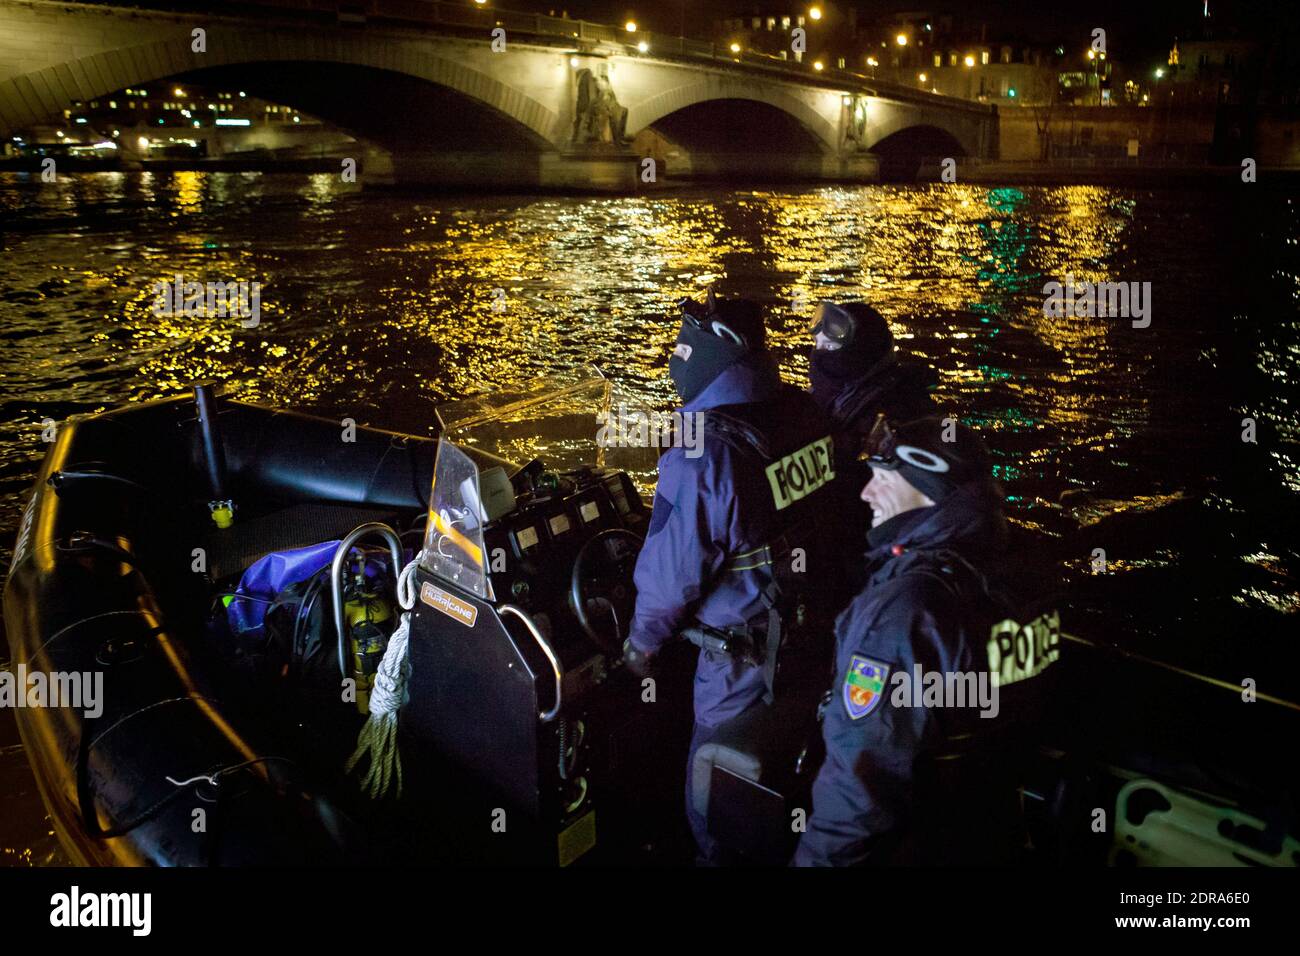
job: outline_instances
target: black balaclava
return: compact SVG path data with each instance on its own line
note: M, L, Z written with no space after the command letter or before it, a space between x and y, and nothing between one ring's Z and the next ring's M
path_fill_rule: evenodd
M704 307L694 303L685 303L684 308L699 319L699 326L684 316L673 354L669 361L669 374L683 403L689 403L722 373L749 352L766 348L761 310L756 303L746 300L716 301L711 290Z
M894 341L887 321L873 308L864 302L841 303L840 308L852 314L856 325L853 341L840 349L813 348L810 355L810 381L813 397L824 406L829 406L843 389L864 376L893 353Z

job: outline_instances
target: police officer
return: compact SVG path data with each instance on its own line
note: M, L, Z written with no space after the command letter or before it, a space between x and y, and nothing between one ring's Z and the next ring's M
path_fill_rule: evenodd
M836 433L852 433L857 441L842 444L841 451L855 453L881 413L892 421L907 421L933 414L936 408L928 390L937 382L932 368L900 357L888 322L873 308L864 302L834 303L825 301L818 303L811 325L814 343L810 356L811 394L832 421Z
M987 817L970 826L954 825L975 811L980 787L937 787L926 771L927 761L964 733L989 734L997 722L1015 717L1002 699L1001 716L987 721L973 708L911 706L921 700L896 696L901 678L913 679L920 673L984 674L991 683L989 634L1003 612L991 598L985 572L1004 552L1007 530L988 452L974 432L950 419L928 418L893 427L882 416L864 444L873 476L861 494L872 510L866 585L835 623L837 677L822 723L827 755L813 785L811 815L794 857L796 865L849 865L891 862L936 862L915 850L925 845L925 828L946 824L969 853L983 860L993 821ZM948 845L942 859L960 859L962 847Z
M860 555L866 530L870 527L870 513L858 496L870 476L870 469L858 460L858 449L881 413L892 421L908 421L934 414L936 407L929 392L938 379L931 367L899 357L889 324L871 305L858 301L838 304L824 300L817 305L810 327L815 340L809 356L811 395L829 419L836 449L837 484L832 490L836 520L830 529L838 552L848 555ZM849 561L836 571L837 610L845 605L862 584L861 568Z
M704 863L720 863L720 852L693 807L690 765L696 751L722 724L775 694L776 657L814 652L796 650L796 624L790 618L802 581L815 588L823 538L816 534L816 517L833 474L833 448L825 420L806 393L781 383L777 363L766 347L762 313L756 303L743 300L718 301L710 291L706 304L684 301L682 326L669 362L669 374L682 401L681 413L701 415L703 439L697 457L676 446L662 454L650 527L635 570L637 601L623 658L634 673L644 674L665 643L684 635L701 646L694 686L695 723L688 760L687 815Z

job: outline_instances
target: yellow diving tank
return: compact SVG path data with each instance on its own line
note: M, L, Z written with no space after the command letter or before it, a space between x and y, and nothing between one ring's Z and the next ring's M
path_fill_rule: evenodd
M353 664L353 676L356 683L356 704L360 713L367 714L371 690L387 644L388 630L381 626L393 618L392 605L377 593L361 592L354 595L344 603L344 616Z

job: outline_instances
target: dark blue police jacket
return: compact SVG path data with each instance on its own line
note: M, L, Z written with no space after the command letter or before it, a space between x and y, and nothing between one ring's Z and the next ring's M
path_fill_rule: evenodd
M943 708L893 706L896 673L913 674L918 663L925 672L988 671L989 616L946 583L946 576L969 572L950 556L954 551L976 568L986 567L1004 551L1007 531L998 496L990 484L978 482L957 489L937 505L906 513L880 528L889 540L873 540L867 559L870 575L866 584L835 622L837 678L822 726L827 755L813 786L811 815L794 857L795 865L824 866L885 862L912 820L916 763L951 733L950 721L979 716L971 710L959 716Z
M696 621L717 629L740 628L767 614L763 591L772 579L771 568L732 569L729 560L766 545L814 512L834 476L828 423L805 392L781 384L778 368L770 353L751 353L722 372L704 391L682 407L683 413L706 412L734 422L744 418L770 445L767 456L754 454L731 441L719 439L713 427L707 424L698 457L677 446L661 455L651 525L635 571L637 602L629 636L634 647L652 655ZM762 670L718 654L702 653L697 671L694 700L696 721L711 728L735 716L763 695Z

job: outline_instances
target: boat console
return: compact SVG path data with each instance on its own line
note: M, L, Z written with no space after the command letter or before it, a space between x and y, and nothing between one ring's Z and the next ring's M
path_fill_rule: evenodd
M639 685L620 669L621 649L636 601L632 573L650 513L627 472L602 466L594 441L598 412L609 399L605 379L590 371L544 393L473 410L469 422L457 420L465 410L445 412L438 450L409 641L409 699L400 716L404 762L412 776L413 794L458 792L452 840L467 859L567 865L598 844L597 812L607 825L644 767L635 752L647 740L650 709L640 704ZM501 456L503 449L528 458L521 466Z

